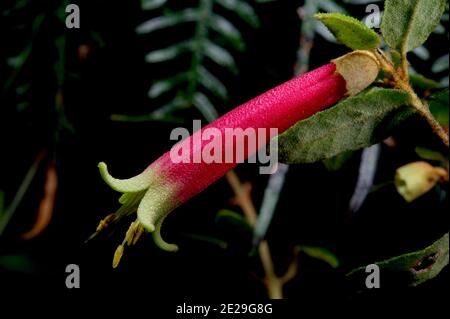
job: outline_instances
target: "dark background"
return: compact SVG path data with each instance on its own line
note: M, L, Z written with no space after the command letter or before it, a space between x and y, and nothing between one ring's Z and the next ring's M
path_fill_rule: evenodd
M225 181L221 180L169 215L162 234L169 241L179 244L180 252L172 254L159 250L148 236L126 252L118 269L111 269L112 256L128 225L123 224L114 232L85 244L85 239L94 231L99 220L118 207L118 195L101 180L97 168L98 161L107 162L113 175L120 177L134 176L170 147L169 134L174 125L154 122L134 124L113 122L109 118L112 113L143 114L157 108L159 102L150 100L146 94L153 80L164 71L145 63L144 57L154 44L182 35L165 31L160 37L136 35L135 26L149 18L147 13L141 11L139 1L77 1L81 9L81 30L68 30L55 18L49 18L36 38L30 61L23 75L31 84L30 106L18 113L13 95L2 95L0 103L0 188L6 191L6 203L10 202L38 151L46 147L57 164L59 184L53 220L42 235L30 241L21 241L19 235L33 226L46 170L41 169L0 241L0 255L22 254L31 258L30 271L22 272L0 269L0 290L49 291L70 295L124 298L137 295L154 302L185 299L244 300L262 299L266 297L265 289L251 273L262 274L257 256L249 257L250 239L247 234L219 227L214 220L215 212L224 207L240 211L227 201L233 194ZM302 305L315 300L325 304L337 301L343 306L401 299L413 303L441 299L448 293L448 269L444 270L439 277L417 288L390 288L359 296L343 275L356 266L426 247L448 230L448 200L439 201L442 190L434 190L411 204L406 204L392 184L369 196L359 214L348 219L347 206L357 178L360 152L356 152L340 171L330 172L321 163L291 167L268 237L278 273L282 274L290 261L292 248L299 244L327 247L337 255L343 265L335 271L321 261L300 254L300 274L285 287L285 297ZM240 72L237 77L224 71L222 75L230 92L230 104L217 105L221 113L292 77L301 26L296 10L303 1L281 1L257 6L262 26L256 30L244 25L240 26L247 42L247 51L235 54ZM396 167L419 158L414 153L415 146L435 143L426 126L414 120L401 129L396 148L383 147L376 183L392 180ZM10 26L18 22L29 23L37 12L52 12L58 1L37 1L19 15L2 16L0 26L3 42L1 52L0 81L5 81L11 73L4 61L26 43L30 33L12 32ZM54 133L59 120L54 105L56 82L52 69L56 56L54 37L63 33L67 35L67 75L64 86L64 111L75 132L62 130L55 144ZM330 44L318 36L311 57L311 68L317 67L346 52L345 47ZM254 202L259 208L267 177L258 175L256 165L242 165L236 170L243 181L252 181ZM70 263L79 264L81 271L81 289L75 293L65 288L65 266ZM214 236L229 240L230 248L225 250L182 236L186 233ZM434 34L427 45L434 60L448 51L447 44ZM411 57L417 71L431 77L430 63ZM87 59L80 59L77 52L81 44L90 48ZM352 6L351 10L358 19L364 15L364 6ZM100 35L102 42L92 36L92 30ZM199 116L194 111L187 116Z

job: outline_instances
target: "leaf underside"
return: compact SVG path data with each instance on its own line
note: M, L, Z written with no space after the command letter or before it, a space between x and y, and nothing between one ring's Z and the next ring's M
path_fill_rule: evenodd
M427 39L431 33L435 30L439 23L446 6L447 0L386 0L385 5L385 10L381 27L382 34L387 44L392 48L401 50L403 52L409 52L422 45Z

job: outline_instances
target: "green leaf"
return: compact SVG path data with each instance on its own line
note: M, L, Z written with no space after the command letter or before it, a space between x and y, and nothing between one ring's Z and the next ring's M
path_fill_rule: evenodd
M214 237L196 234L186 233L182 233L181 236L187 238L187 239L191 239L195 241L201 242L216 246L222 249L227 249L228 247L228 243L220 239Z
M422 60L426 61L429 60L430 56L430 52L428 50L425 46L420 46L416 48L412 51L417 57L418 57Z
M143 10L153 10L161 7L167 3L167 0L142 0L141 6Z
M0 268L3 268L7 270L17 272L30 274L34 272L36 267L36 266L32 259L26 255L8 255L4 256L0 256Z
M253 232L253 230L251 226L246 220L244 216L233 211L225 209L223 209L218 212L215 219L216 223L221 224L221 223L230 225L236 227L237 227L246 231Z
M409 94L403 91L390 89L373 88L356 96L345 99L333 107L318 113L309 118L298 123L279 136L279 150L280 161L286 163L301 163L314 162L332 157L343 152L370 146L388 135L395 126L411 116L410 108L401 108L409 103L410 99Z
M385 0L385 9L381 26L381 30L386 43L392 48L398 49L405 53L411 51L424 43L437 26L445 9L447 0Z
M377 33L368 27L363 23L354 18L338 13L322 13L320 14L316 14L314 17L326 25L328 29L332 32L339 42L354 50L362 49L369 50L378 48L380 41Z
M422 250L405 254L382 261L376 262L384 279L383 282L386 285L398 284L412 286L417 286L437 276L440 272L449 263L449 234L447 233L431 245ZM349 279L359 283L359 285L364 285L365 279L368 275L365 271L365 266L355 269L346 275Z
M430 97L429 107L431 112L441 125L447 128L449 127L449 90L447 89L435 94Z
M226 19L219 15L213 14L209 20L209 25L212 29L218 33L230 42L232 46L238 50L242 50L245 49L245 43L239 30L230 22Z
M336 268L339 267L339 261L337 257L327 249L321 247L305 246L300 246L300 251L303 252L309 256L313 258L321 260L329 264L332 268Z
M143 23L136 28L136 33L141 34L150 33L159 30L175 26L181 23L192 22L197 20L201 17L197 9L188 8L184 10L176 13L171 13L164 16L160 16L149 20Z
M435 161L439 162L444 163L448 161L445 156L441 153L440 152L421 147L416 147L415 151L418 156L423 159L430 161Z
M332 12L347 13L347 11L342 6L338 5L335 1L331 0L319 0L319 7L325 11L328 12Z
M411 74L410 79L412 86L416 89L428 90L429 89L436 89L442 87L440 83L426 77L420 74Z
M185 52L189 51L193 46L193 41L185 41L165 48L153 51L147 54L145 58L146 62L151 63L155 63L164 62L176 58Z
M328 171L337 171L344 167L354 155L354 151L346 151L324 160L323 163L325 167Z
M449 54L447 54L437 59L432 66L432 72L435 73L439 73L449 69Z
M171 90L184 80L187 79L187 75L183 73L180 74L172 78L167 79L158 81L153 84L150 89L148 93L149 98L155 98Z
M207 96L200 92L196 92L194 95L193 100L194 105L201 113L208 122L211 122L218 118L219 116L215 108Z
M221 47L208 40L206 40L204 44L204 54L217 64L226 68L233 72L237 72L237 68L233 57L228 51Z
M237 0L214 0L219 4L225 8L237 14L246 22L250 25L254 27L259 27L259 19L255 11L252 6L247 3L243 1Z
M199 82L207 89L217 96L218 97L223 99L227 99L228 95L227 89L226 88L224 84L216 77L205 68L201 65L198 69Z

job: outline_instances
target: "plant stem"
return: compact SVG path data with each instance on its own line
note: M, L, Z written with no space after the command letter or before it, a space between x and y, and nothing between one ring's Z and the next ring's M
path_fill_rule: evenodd
M271 299L282 299L283 297L282 290L283 282L276 276L268 242L263 239L258 246L259 255L265 275L264 280L268 294ZM249 194L245 189L236 173L232 170L226 174L226 178L236 196L237 202L241 208L247 220L252 227L255 226L257 219L257 213Z
M409 82L409 77L407 72L408 64L406 56L402 56L402 68L403 76L398 73L389 58L380 50L373 51L378 59L381 65L387 72L391 74L395 82L396 87L409 93L411 97L411 106L417 111L419 115L427 121L433 131L441 140L445 146L449 147L449 135L445 130L437 121L431 113L428 106L422 102L415 92L411 86ZM404 69L406 66L406 74Z

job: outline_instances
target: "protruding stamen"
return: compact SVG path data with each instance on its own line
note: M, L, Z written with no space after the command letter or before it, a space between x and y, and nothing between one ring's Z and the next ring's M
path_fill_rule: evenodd
M97 233L108 227L109 225L113 220L115 216L114 212L113 214L110 214L100 221L99 225L97 227L96 231Z
M144 232L144 228L138 221L135 230L135 234L132 243L132 245L135 245L138 240L142 235Z
M118 246L114 254L114 256L112 266L113 268L117 268L118 264L119 264L124 252L124 247L122 244Z

